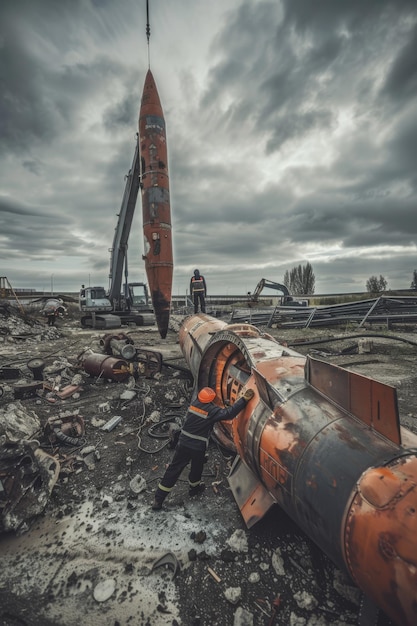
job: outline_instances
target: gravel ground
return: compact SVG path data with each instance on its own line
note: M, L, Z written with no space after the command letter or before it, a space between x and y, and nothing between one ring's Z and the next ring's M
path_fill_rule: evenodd
M127 329L136 347L161 352L165 364L156 377L116 383L88 376L79 365L78 357L87 347L99 352L100 333L80 329L76 319L67 319L56 328L47 328L43 322L31 324L14 317L0 318L0 367L19 367L23 380L31 380L26 363L36 357L45 361L44 377L56 391L20 400L13 398L13 382L1 380L0 425L5 412L21 416L24 421L35 415L42 427L37 436L42 448L60 460L61 472L42 513L26 521L18 531L3 532L0 538L0 625L98 625L267 626L276 607L275 624L297 626L353 626L359 623L361 593L277 506L250 530L246 528L226 481L231 458L212 441L205 470L206 491L196 499L189 499L185 475L176 486L161 512L152 512L153 491L171 457L165 426L151 428L165 418L180 424L189 402L192 384L173 329L162 342L155 328ZM304 354L312 354L396 386L402 423L417 433L417 350L415 329L401 328L388 332L382 329L373 329L372 352L358 355L359 332L330 329L294 330L267 329L269 333ZM41 432L51 416L82 415L86 431L78 446L51 445ZM78 391L64 400L56 394L74 380L79 381ZM123 418L112 432L102 431L102 425L116 414ZM379 626L391 625L386 617L379 615Z

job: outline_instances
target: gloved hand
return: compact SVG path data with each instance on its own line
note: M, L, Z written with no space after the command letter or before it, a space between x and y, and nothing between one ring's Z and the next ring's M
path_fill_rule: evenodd
M247 401L251 400L254 396L255 395L253 390L251 389L249 389L244 393L243 398Z

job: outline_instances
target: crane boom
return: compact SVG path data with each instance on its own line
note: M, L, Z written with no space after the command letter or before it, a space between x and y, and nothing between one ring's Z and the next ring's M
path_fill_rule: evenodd
M85 327L89 326L100 328L115 328L125 324L134 323L141 326L155 323L155 315L149 303L148 290L145 283L128 283L127 253L128 243L140 185L140 162L139 145L137 140L131 168L125 178L125 188L114 236L110 259L109 287L108 294L103 287L88 287L82 286L79 297L79 307L85 314L81 319L81 325ZM125 276L122 295L121 291L123 276L123 269Z
M140 162L138 142L137 141L131 169L126 177L126 181L125 190L117 223L114 236L113 245L111 251L108 298L111 302L120 298L123 274L123 269L127 263L127 255L128 241L137 200L138 193L140 185ZM128 282L126 275L125 285Z

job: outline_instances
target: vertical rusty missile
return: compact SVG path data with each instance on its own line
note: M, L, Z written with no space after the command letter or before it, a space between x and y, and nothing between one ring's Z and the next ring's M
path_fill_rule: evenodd
M144 256L146 272L156 319L160 335L164 339L167 333L170 313L173 271L173 261L168 164L165 123L163 112L154 78L149 68L146 75L143 91L139 119L139 132L140 170L144 240Z
M179 335L180 346L199 387L208 385L215 389L219 404L234 403L243 387L253 389L256 395L234 421L216 424L215 437L237 453L229 478L229 483L248 528L257 522L274 503L278 504L333 561L339 568L346 572L367 596L400 626L417 625L417 436L399 424L396 389L372 379L310 357L306 357L283 345L249 324L226 324L207 315L194 315L184 320Z

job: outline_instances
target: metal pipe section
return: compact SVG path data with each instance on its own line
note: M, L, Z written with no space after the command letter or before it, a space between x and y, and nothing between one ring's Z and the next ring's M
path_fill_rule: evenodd
M395 389L349 371L299 354L249 324L226 324L206 315L194 315L184 320L179 336L181 349L199 387L208 385L215 388L219 404L233 403L243 388L252 388L256 395L234 421L218 425L215 434L220 442L239 453L228 479L248 528L257 522L274 503L278 504L334 562L338 567L347 572L361 589L398 624L409 626L417 622L417 436L400 427Z
M136 354L136 350L133 344L129 343L126 343L126 341L114 339L110 339L110 346L112 354L121 356L125 359L129 360L134 358Z
M100 340L100 345L106 354L116 356L121 356L125 359L130 360L136 356L136 349L133 340L124 333L119 333L117 334L105 334Z
M92 376L101 377L118 382L124 382L130 375L130 371L129 364L124 360L118 359L114 357L96 353L89 353L82 357L82 366L87 373Z
M40 381L44 379L43 375L43 371L45 367L45 362L41 359L37 358L33 358L35 359L32 359L27 362L27 366L28 368L32 373L34 380Z

